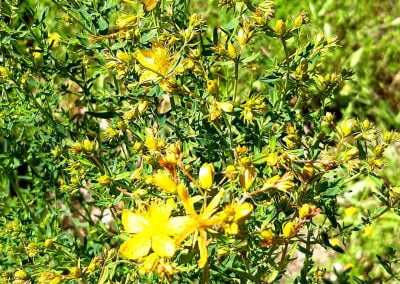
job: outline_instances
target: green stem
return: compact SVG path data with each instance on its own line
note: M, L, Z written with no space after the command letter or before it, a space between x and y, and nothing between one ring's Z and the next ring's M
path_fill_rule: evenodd
M282 37L281 36L281 41L284 49L286 65L286 79L284 89L284 91L281 98L280 105L280 110L283 105L283 102L286 98L288 88L290 73L290 69L289 54L286 43L285 39Z

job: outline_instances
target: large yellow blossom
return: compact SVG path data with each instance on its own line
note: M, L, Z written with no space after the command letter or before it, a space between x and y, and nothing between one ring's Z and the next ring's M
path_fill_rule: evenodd
M151 50L140 50L135 53L135 57L138 61L145 69L141 75L139 79L140 83L147 82L154 82L160 78L164 78L169 74L170 68L174 65L175 59L173 55L171 55L168 49L159 43L153 43Z
M197 242L200 254L200 258L198 262L199 267L202 268L206 264L208 259L207 242L207 233L206 229L219 223L219 218L214 214L216 211L223 196L224 192L220 191L212 200L208 205L205 204L204 203L198 214L194 208L193 202L188 193L187 189L183 187L178 187L178 194L185 209L187 213L187 219L182 220L181 226L186 228L180 232L182 232L182 237L185 238L188 234L195 233L194 238L194 242L198 241Z
M177 242L174 236L181 236L186 228L185 224L186 224L187 217L170 217L172 209L172 205L157 202L153 202L149 207L147 211L142 211L134 212L126 210L122 212L122 225L127 233L133 234L133 236L123 243L120 248L120 251L123 256L129 259L136 260L141 258L147 256L151 248L158 256L169 258L173 256L175 252Z

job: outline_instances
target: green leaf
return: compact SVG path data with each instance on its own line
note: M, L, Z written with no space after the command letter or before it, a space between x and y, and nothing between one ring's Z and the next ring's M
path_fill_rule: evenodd
M377 258L380 263L386 271L387 272L391 275L393 274L393 273L390 262L386 260L379 255L376 255Z

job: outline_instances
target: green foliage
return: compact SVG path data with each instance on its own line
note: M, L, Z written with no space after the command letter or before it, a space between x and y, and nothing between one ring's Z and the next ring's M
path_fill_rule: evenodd
M398 132L380 131L367 119L340 118L340 114L362 114L363 106L353 99L354 112L341 106L344 90L367 95L364 86L375 87L372 78L392 62L397 46L392 46L377 69L365 59L367 46L358 47L349 60L339 50L348 52L352 45L340 50L334 37L320 33L316 15L332 16L327 11L336 7L334 2L312 5L310 16L298 10L288 13L278 0L276 10L271 0L260 3L221 1L217 13L222 17L211 19L217 9L203 18L190 12L202 6L186 0L162 1L26 1L8 0L0 4L0 91L0 257L1 283L187 283L275 282L317 283L330 281L368 283L378 278L389 281L399 280L397 248L378 247L362 255L372 264L371 274L361 264L356 266L357 250L364 249L385 234L395 241L393 226L398 221L400 189L387 181L396 183L396 177L381 171L386 162L384 152L400 138ZM339 256L338 260L351 262L353 267L330 267L314 258L316 253ZM398 119L379 115L378 123L388 123L388 127L398 126ZM355 72L355 81L349 81L354 73L340 67L347 59ZM337 13L338 24L346 25L348 15ZM369 187L356 191L354 185L370 180ZM353 233L363 231L366 239L354 239ZM339 36L349 41L356 40L339 32ZM370 45L371 53L382 51Z

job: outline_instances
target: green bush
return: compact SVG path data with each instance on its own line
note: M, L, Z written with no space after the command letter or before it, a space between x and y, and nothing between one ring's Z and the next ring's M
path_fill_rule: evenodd
M351 267L333 270L316 262L314 254L319 251L344 253L352 232L363 230L371 235L371 226L386 217L396 221L400 189L389 184L381 176L385 161L384 153L392 143L399 140L399 133L387 131L380 133L369 120L350 118L340 120L329 111L351 76L351 72L339 67L331 70L324 65L337 47L335 39L312 31L307 13L299 12L294 16L277 17L274 5L270 0L261 3L222 1L218 13L225 14L223 22L208 22L193 12L190 1L74 1L55 0L51 1L6 1L1 4L1 87L0 138L1 146L0 229L0 253L1 283L194 283L214 283L237 282L272 283L284 280L299 283L315 283L330 281L368 283L375 277L389 281L399 280L395 248L388 252L377 250L374 261L380 265L374 275L365 274L362 267L356 275L349 274ZM372 181L371 208L367 207L350 222L346 219L357 214L344 202L354 181ZM300 267L295 274L292 269L293 264Z

